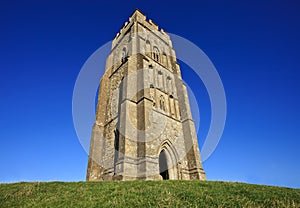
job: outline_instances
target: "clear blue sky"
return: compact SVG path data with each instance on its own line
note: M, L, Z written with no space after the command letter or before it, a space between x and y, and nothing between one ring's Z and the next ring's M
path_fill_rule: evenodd
M209 56L219 73L224 85L227 99L227 120L223 136L214 154L203 164L208 180L238 181L300 188L300 128L299 124L300 88L300 52L300 4L297 0L277 1L261 1L257 0L245 1L132 1L66 1L62 3L58 1L1 1L0 6L0 68L1 72L0 81L1 108L0 131L0 182L25 181L47 181L51 180L72 181L85 180L87 157L77 138L72 121L72 96L75 80L86 59L99 47L112 39L135 9L139 9L166 31L179 35L193 42ZM201 146L209 125L210 113L209 100L204 88L199 88L196 95L201 105L201 122L199 136ZM192 72L183 64L182 69L185 79L194 90L199 84Z

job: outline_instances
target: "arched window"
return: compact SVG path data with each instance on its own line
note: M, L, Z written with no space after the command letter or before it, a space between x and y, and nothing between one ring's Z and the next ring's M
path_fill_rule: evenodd
M167 57L166 53L163 53L162 56L162 64L165 66L167 66Z
M122 62L124 62L126 60L127 54L125 46L122 51Z
M155 61L159 62L159 51L157 47L154 47L153 53L153 57Z
M173 95L170 95L169 98L169 107L171 115L174 116L175 114L175 109Z
M161 95L160 98L160 109L164 111L165 111L165 103L163 95Z
M163 83L163 75L161 71L159 69L158 74L158 87L159 89L163 89L164 88Z
M173 94L173 91L172 80L170 76L168 76L167 79L167 87L166 85L167 89L167 90L169 94Z
M150 42L148 39L146 42L145 54L149 56L150 56L151 53L151 49Z

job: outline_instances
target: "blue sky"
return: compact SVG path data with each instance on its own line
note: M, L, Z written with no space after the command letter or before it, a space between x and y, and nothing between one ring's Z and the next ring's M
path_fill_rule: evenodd
M48 181L52 180L71 181L85 180L87 156L79 142L73 126L72 115L72 94L76 78L82 66L90 55L101 46L112 39L135 9L139 9L166 31L179 35L193 42L207 54L217 69L224 85L227 101L227 119L224 133L214 154L203 164L208 180L238 181L252 183L294 187L300 188L300 172L299 109L300 99L299 90L300 66L299 62L300 30L300 4L297 0L277 1L186 1L182 2L166 1L118 1L88 1L43 1L2 1L0 8L0 68L1 72L0 81L1 108L0 131L0 182L27 181ZM201 146L209 127L210 115L210 104L204 87L185 64L182 64L182 73L185 80L193 89L200 104L201 123L198 135Z

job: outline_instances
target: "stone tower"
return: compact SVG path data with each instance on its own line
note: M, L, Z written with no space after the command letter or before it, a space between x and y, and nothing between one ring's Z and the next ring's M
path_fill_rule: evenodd
M101 79L95 123L92 132L86 181L109 180L160 180L164 179L183 180L205 180L206 177L202 167L194 123L192 119L186 86L182 81L180 69L169 35L161 29L138 10L136 10L113 40L111 52L107 58L105 73Z

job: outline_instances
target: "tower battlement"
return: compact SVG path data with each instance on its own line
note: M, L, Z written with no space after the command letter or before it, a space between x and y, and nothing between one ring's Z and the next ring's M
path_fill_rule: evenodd
M170 37L166 32L150 19L147 19L146 15L145 15L139 10L137 8L129 18L129 22L127 21L125 22L123 26L120 30L116 35L113 40L112 48L114 48L114 47L118 42L128 31L132 26L135 23L139 23L154 33L155 33L160 37L164 39L164 41L169 42L170 38ZM143 31L130 31L132 32L136 32L140 33Z

